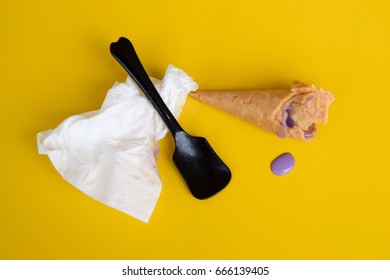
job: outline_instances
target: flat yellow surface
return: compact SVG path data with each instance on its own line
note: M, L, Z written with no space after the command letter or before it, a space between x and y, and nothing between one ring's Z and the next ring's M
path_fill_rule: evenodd
M390 259L390 91L390 1L358 1L327 0L221 1L25 1L3 2L1 12L1 116L0 259ZM278 137L192 99L188 98L179 121L189 133L206 137L233 172L233 179L224 191L210 200L198 201L191 196L171 161L173 143L170 134L160 142L161 149L158 165L164 188L150 222L146 224L94 201L63 180L46 157L37 153L36 133L56 127L66 117L99 108L107 91L115 81L123 81L127 75L109 53L109 44L122 36L131 38L149 75L161 78L168 64L173 64L191 75L202 89L257 89L288 88L293 78L333 91L336 101L330 108L328 125L320 125L316 140L307 143ZM296 168L284 178L272 175L268 164L282 152L290 152L296 157Z

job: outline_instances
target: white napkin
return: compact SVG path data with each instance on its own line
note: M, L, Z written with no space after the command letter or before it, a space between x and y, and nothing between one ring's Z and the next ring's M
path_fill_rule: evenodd
M107 205L134 217L144 222L148 222L159 197L162 185L156 165L156 157L159 151L157 142L165 136L168 130L159 116L135 83L128 77L125 83L117 83L109 90L100 110L93 111L70 117L66 119L55 129L42 132L37 135L39 153L48 155L56 170L71 184L93 198ZM188 93L197 89L197 84L183 71L169 64L163 80L151 79L165 102L176 118L180 115Z

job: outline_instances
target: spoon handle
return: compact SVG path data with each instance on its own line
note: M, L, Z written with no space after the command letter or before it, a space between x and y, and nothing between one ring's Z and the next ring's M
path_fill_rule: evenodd
M122 66L132 78L136 83L145 95L149 100L160 116L174 137L177 132L183 131L180 125L175 118L166 105L154 86L141 63L131 42L127 38L121 37L117 42L111 43L110 47L110 51L113 56Z

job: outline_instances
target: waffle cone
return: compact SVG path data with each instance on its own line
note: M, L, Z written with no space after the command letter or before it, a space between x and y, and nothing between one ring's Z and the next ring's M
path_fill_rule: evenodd
M312 139L317 131L316 122L326 122L328 117L328 107L334 100L333 95L329 92L322 89L317 89L314 85L310 87L298 81L293 81L291 89L271 90L239 90L201 91L191 92L190 96L217 109L221 110L271 132L276 134L281 137L288 137L303 140L307 140Z

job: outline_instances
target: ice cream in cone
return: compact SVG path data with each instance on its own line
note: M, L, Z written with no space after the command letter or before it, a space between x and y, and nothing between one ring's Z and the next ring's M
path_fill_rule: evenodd
M306 141L314 138L317 131L316 122L326 123L328 116L328 107L334 100L333 95L328 91L304 84L298 81L293 81L291 89L273 90L233 90L211 91L198 91L189 93L191 96L211 106L224 111L276 134L280 137L288 137Z

